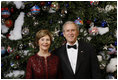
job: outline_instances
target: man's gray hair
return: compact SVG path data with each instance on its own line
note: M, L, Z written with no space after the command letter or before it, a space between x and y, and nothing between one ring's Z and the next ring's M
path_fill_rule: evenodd
M68 21L64 23L62 27L62 31L64 32L64 28L66 24L74 24L77 28L78 32L79 30L79 26L72 21Z

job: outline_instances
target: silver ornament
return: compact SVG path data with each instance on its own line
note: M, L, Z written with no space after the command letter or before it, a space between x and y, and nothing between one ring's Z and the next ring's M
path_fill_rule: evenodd
M59 13L60 17L64 18L65 16L65 14L60 14Z
M42 6L42 10L45 11L47 11L51 8L48 6Z
M24 46L23 44L20 44L19 47L20 50L22 50Z
M66 9L62 9L61 12L61 14L67 14L67 10Z
M31 41L28 43L29 47L35 48L32 42Z
M26 26L22 31L23 36L24 35L28 35L29 34L29 30Z
M61 20L58 21L59 24L63 24L63 21Z
M34 26L37 26L39 24L38 21L35 21L34 24Z
M5 19L3 17L1 20L2 25L6 24L5 23Z

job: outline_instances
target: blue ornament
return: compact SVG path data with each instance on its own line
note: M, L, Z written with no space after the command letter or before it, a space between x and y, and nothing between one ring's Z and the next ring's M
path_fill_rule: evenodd
M107 26L107 22L106 21L102 21L101 25L102 27L106 27Z
M94 22L97 22L97 19L95 17Z
M53 22L52 18L49 22L51 25Z
M115 44L116 47L117 45L117 41L116 40L114 44Z
M3 64L1 64L1 67L3 67Z
M10 62L11 67L15 66L14 62Z
M31 8L31 13L34 15L38 14L39 12L40 14L40 8L36 5Z
M116 78L112 75L110 74L105 78L108 79L114 79Z
M69 6L69 4L64 4L64 5L67 9Z
M50 1L48 1L46 5L46 6L50 6L52 2Z
M7 52L6 51L4 47L1 47L1 55L3 55Z
M83 21L78 17L79 18L75 20L74 23L79 25L83 25Z
M7 10L3 10L1 13L2 17L7 18L10 16L10 12Z
M59 32L59 36L63 36L63 32Z

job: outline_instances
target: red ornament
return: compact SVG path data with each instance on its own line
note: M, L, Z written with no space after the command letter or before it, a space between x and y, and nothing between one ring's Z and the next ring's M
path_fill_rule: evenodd
M1 8L1 13L2 17L7 18L10 16L10 12L8 8Z
M13 21L11 20L7 20L6 19L5 24L8 28L12 27L13 23Z
M6 37L9 38L10 34L6 34Z
M19 60L20 58L19 54L18 56L17 54L16 59Z
M12 7L11 10L12 14L14 11L14 9Z
M41 1L40 4L41 6L45 6L46 3L43 1Z
M7 52L9 53L11 53L15 50L13 49L9 46L8 45Z
M87 20L87 24L90 24L91 22L91 20Z

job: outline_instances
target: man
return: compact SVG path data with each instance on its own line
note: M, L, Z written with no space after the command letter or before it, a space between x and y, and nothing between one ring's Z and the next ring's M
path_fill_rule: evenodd
M58 57L59 55L62 71L62 77L66 79L96 79L101 78L100 70L99 67L96 54L95 51L95 50L90 44L86 43L82 40L77 40L77 38L79 34L78 25L77 26L74 22L70 21L67 21L63 26L63 34L64 36L67 41L67 43L54 51L54 52Z

